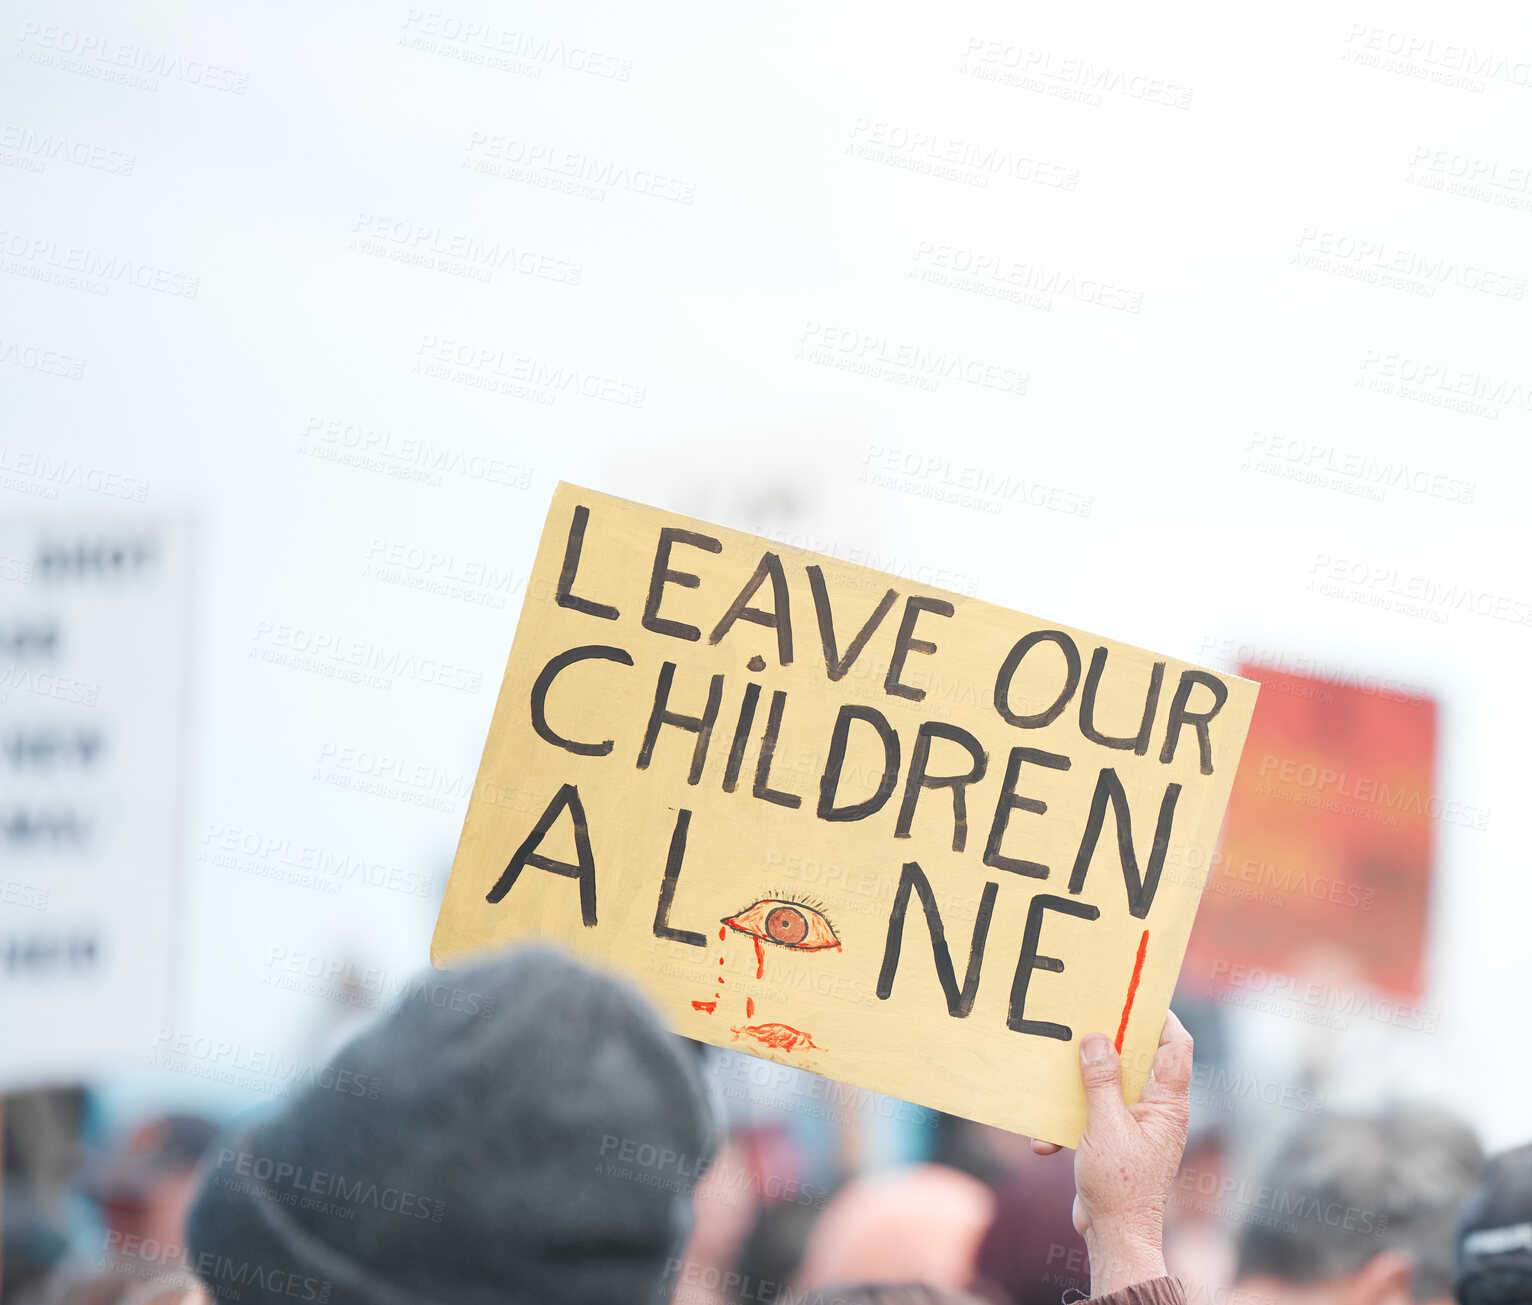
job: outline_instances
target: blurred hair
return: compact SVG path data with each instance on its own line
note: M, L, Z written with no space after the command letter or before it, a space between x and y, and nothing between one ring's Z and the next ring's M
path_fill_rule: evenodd
M1354 1273L1383 1251L1398 1250L1414 1262L1413 1295L1418 1302L1452 1295L1456 1208L1479 1181L1485 1158L1473 1130L1452 1115L1433 1108L1396 1106L1371 1116L1335 1116L1315 1121L1287 1136L1247 1200L1260 1214L1245 1223L1239 1246L1238 1277L1268 1275L1295 1284L1329 1280Z
M741 1275L737 1298L741 1305L746 1305L748 1284L787 1283L799 1266L817 1214L815 1209L792 1202L768 1202L761 1207L739 1250L736 1267Z

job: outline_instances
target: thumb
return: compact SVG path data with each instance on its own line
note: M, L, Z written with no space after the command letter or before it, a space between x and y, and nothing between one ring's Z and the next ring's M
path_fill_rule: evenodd
M1080 1045L1081 1076L1086 1100L1088 1130L1094 1127L1114 1128L1129 1116L1122 1096L1120 1060L1111 1043L1102 1033L1086 1034Z

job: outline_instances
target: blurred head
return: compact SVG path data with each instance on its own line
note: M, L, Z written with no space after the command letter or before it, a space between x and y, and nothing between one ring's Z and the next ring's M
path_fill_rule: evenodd
M1308 1123L1287 1138L1257 1182L1237 1193L1243 1216L1236 1285L1255 1298L1320 1305L1400 1305L1451 1300L1453 1239L1458 1205L1476 1183L1484 1162L1473 1130L1446 1113L1432 1109L1399 1107L1371 1116L1333 1116Z
M290 1305L294 1299L325 1299L329 1305L378 1305L422 1301L472 1305L645 1305L660 1299L668 1262L675 1263L691 1223L690 1192L711 1144L703 1086L691 1048L665 1031L635 989L544 948L528 948L457 973L424 975L400 1009L336 1055L328 1082L313 1084L276 1117L215 1145L187 1231L191 1263L215 1295L249 1305Z
M1462 1206L1455 1267L1457 1300L1463 1305L1515 1305L1532 1300L1532 1144L1499 1155L1490 1162L1482 1183Z
M849 1282L872 1285L917 1282L959 1293L973 1282L979 1245L995 1214L996 1200L988 1188L976 1179L945 1166L927 1164L876 1172L856 1178L840 1189L825 1209L814 1228L793 1285L811 1290Z
M87 1156L76 1177L77 1184L101 1205L113 1250L146 1242L179 1247L184 1241L184 1220L197 1186L197 1168L205 1151L218 1134L214 1124L197 1116L176 1114L153 1119L136 1128L117 1151Z
M794 1297L795 1305L984 1305L978 1298L965 1294L946 1291L919 1284L886 1284L858 1287L834 1288L819 1292L810 1293L805 1297Z
M1068 1156L1036 1156L1029 1150L1015 1157L1015 1174L996 1188L997 1213L980 1246L977 1261L981 1281L998 1289L1012 1305L1056 1305L1068 1289L1089 1290L1089 1269L1085 1243L1071 1221L1075 1190L1073 1167Z

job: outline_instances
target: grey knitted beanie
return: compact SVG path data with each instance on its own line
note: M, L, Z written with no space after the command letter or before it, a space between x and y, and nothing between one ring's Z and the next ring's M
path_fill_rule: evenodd
M281 1113L213 1146L188 1228L188 1260L217 1300L246 1305L532 1305L645 1305L656 1300L690 1227L690 1192L710 1146L706 1099L691 1048L665 1031L635 989L544 948L534 946L456 973L425 973L398 1011L357 1038Z

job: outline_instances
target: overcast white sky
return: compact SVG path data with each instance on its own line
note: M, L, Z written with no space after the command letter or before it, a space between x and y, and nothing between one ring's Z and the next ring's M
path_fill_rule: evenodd
M1407 1088L1458 1101L1499 1145L1522 1139L1531 1051L1511 1030L1528 977L1525 934L1532 903L1522 824L1528 767L1529 529L1532 21L1520 8L1300 4L1264 18L1204 4L1148 12L1125 3L1026 15L1000 3L945 6L940 16L871 5L501 7L18 4L7 11L0 47L0 339L84 361L77 379L0 358L5 466L39 451L148 483L141 505L65 484L56 499L0 490L0 514L191 516L196 536L183 1027L226 1031L263 1049L296 1046L329 1016L330 1003L270 987L272 949L367 962L399 976L423 963L438 897L351 886L332 896L194 860L215 827L356 854L440 878L451 858L549 494L561 478L899 569L930 565L934 582L1190 660L1228 666L1227 641L1421 684L1441 702L1440 793L1493 812L1486 830L1440 827L1426 1007L1443 1012L1440 1034L1406 1049ZM371 688L260 661L282 626L448 663L483 677L477 693L403 677ZM418 807L330 783L349 749L429 769L452 798ZM483 388L526 358L592 379L608 399L544 386L540 400ZM426 553L470 580L449 595L396 583L375 569ZM895 382L942 351L985 366L926 390ZM138 269L100 293L42 277L116 261ZM1519 606L1521 625L1439 601L1453 586ZM1358 470L1392 462L1412 475L1371 499ZM1415 584L1436 619L1372 606ZM1390 578L1316 590L1338 560ZM977 507L929 497L945 479L976 486ZM1317 473L1318 484L1273 473L1261 454ZM444 468L410 481L421 441ZM824 363L877 359L883 377Z

